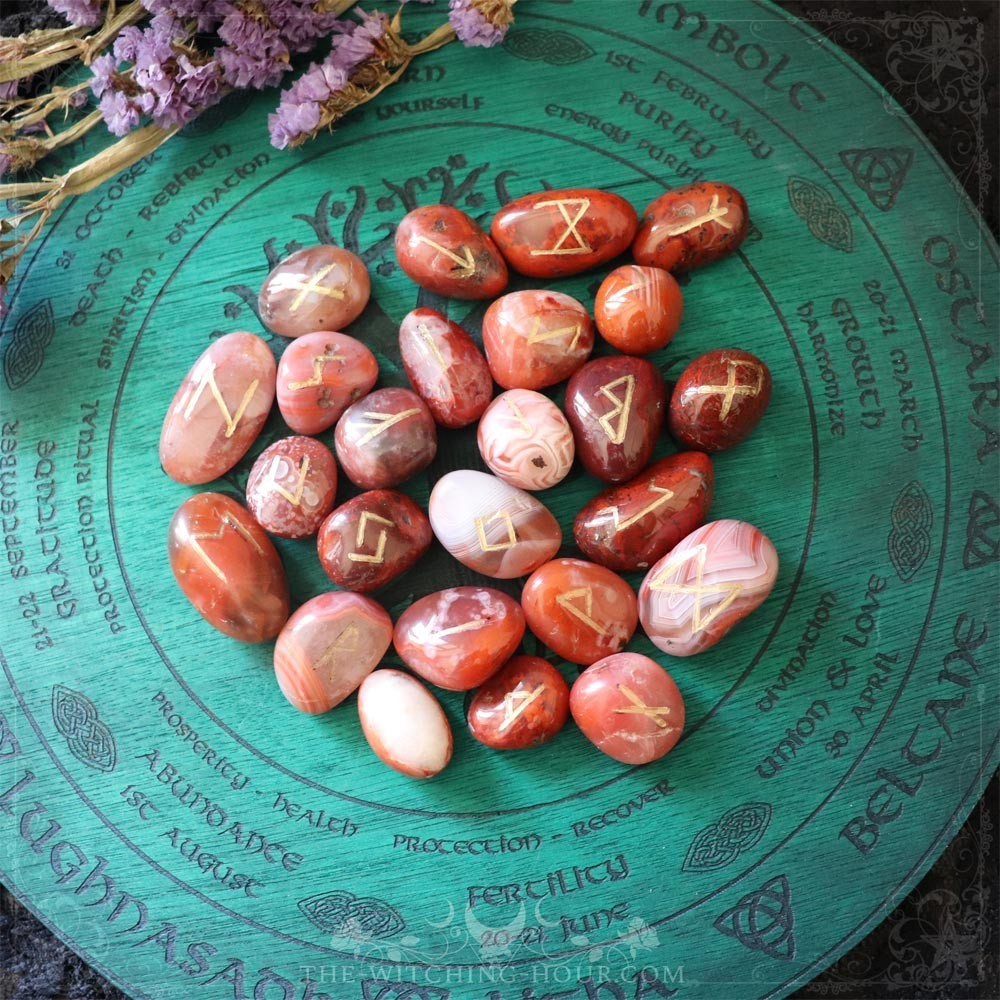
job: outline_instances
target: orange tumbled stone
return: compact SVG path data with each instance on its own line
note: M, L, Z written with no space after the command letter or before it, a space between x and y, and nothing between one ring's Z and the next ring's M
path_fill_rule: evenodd
M583 560L562 558L545 563L530 576L524 587L521 602L528 625L536 636L560 656L574 663L586 665L620 650L628 643L638 624L638 613L635 593L623 579L609 569Z
M656 351L669 344L679 329L683 312L683 298L679 285L670 273L660 268L625 265L612 270L599 287L595 300L594 317L598 331L609 344L626 354L641 355Z
M223 633L244 642L257 643L276 637L288 617L289 601L287 581L279 556L269 538L245 508L229 497L218 493L200 493L190 497L175 512L168 532L168 549L171 568L184 594L203 618Z
M279 687L290 703L301 712L312 714L326 712L347 698L375 668L390 645L392 637L392 621L387 612L374 600L355 593L333 592L319 595L306 602L291 616L278 636L274 652L274 670Z

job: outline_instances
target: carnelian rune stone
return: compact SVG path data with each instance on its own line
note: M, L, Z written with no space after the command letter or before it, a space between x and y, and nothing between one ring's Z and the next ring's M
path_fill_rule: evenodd
M683 698L671 676L652 659L641 654L622 652L601 659L586 669L573 684L570 695L570 709L574 719L586 738L607 755L626 764L645 764L662 757L670 751L681 737L685 719Z
M297 251L280 261L269 273L259 292L258 303L261 321L272 331L286 337L295 337L318 331L340 331L362 313L370 298L370 278L362 259L345 249L325 243Z
M403 320L399 332L399 346L404 369L415 389L427 405L437 423L448 428L464 427L480 417L492 399L493 381L485 358L471 337L457 324L433 309L419 308L411 311Z
M395 235L395 251L397 260L404 273L420 286L445 297L471 300L491 298L500 294L507 285L508 273L504 259L491 239L472 218L452 206L438 204L416 208L408 213L398 225Z
M432 593L413 603L397 620L393 640L396 650L407 665L427 681L449 690L468 690L481 684L508 659L520 643L525 631L525 617L520 606L512 597L491 588L463 586Z
M617 571L647 569L705 521L713 497L714 474L711 459L702 452L681 452L655 462L630 481L608 488L590 500L579 512L574 522L574 539L581 550L590 560Z
M267 535L246 509L230 497L217 493L200 493L190 497L182 503L173 516L168 532L168 549L171 568L184 594L203 618L223 633L241 641L254 643L273 638L279 633L289 615L289 594L284 570L277 552Z
M335 332L317 332L301 336L288 344L278 364L277 377L277 402L282 416L290 428L298 434L311 435L318 434L335 424L346 408L369 392L378 378L378 364L372 352L357 339Z
M360 494L334 510L321 525L318 538L318 554L323 569L334 583L347 590L366 592L381 587L410 568L428 549L433 538L430 522L419 506L405 494L390 490L374 490Z
M729 185L712 182L697 182L668 191L649 204L642 215L639 231L632 246L632 255L639 265L659 267L671 271L687 271L705 265L735 252L745 239L749 226L749 216L746 201L741 193Z
M291 616L278 636L274 652L274 669L280 689L291 704L300 711L309 714L325 713L348 697L375 668L391 643L393 626L389 614L372 599L354 593L334 592L319 595L306 602Z
M283 538L306 538L316 533L324 519L333 508L337 484L337 470L333 455L327 447L313 437L293 436L277 441L262 452L253 465L246 486L247 506L259 524L271 533Z
M564 293L544 290L523 290L504 295L491 304L484 315L482 325L483 344L489 366L495 380L505 389L516 388L538 389L553 385L568 377L584 363L593 349L594 339L593 324L585 306Z
M594 316L598 331L609 344L626 354L641 355L656 351L670 343L679 329L683 312L683 297L678 283L670 273L660 268L625 265L612 270L601 284L595 297Z
M521 274L539 278L555 278L579 273L598 266L624 252L632 242L638 227L637 215L632 205L617 195L591 188L575 188L559 190L548 190L522 196L508 203L495 215L491 227L491 235L510 266Z
M630 479L649 463L662 427L666 406L666 392L663 377L658 368L647 359L625 356L610 356L590 361L572 376L567 386L564 407L575 438L577 455L589 473L606 482L620 482Z
M270 349L263 339L250 333L236 332L220 337L205 350L180 384L163 423L159 445L160 463L168 476L178 482L191 485L207 483L229 471L246 453L262 428L274 399L276 366Z
M671 395L668 417L668 431L682 447L704 451L717 452L737 445L747 438L761 420L770 400L772 388L772 379L769 369L760 359L748 352L733 347L711 351L695 359L682 372Z
M635 593L623 579L607 568L579 559L561 558L544 564L530 576L523 589L521 602L528 625L536 636L560 656L574 663L586 665L620 650L628 643L639 622Z
M471 733L476 740L492 748L502 750L530 748L548 742L561 730L569 716L569 686L558 669L541 657L521 655L512 658L479 688L469 705L467 719Z

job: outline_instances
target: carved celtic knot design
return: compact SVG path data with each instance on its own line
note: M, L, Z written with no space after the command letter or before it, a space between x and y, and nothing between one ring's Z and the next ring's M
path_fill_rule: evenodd
M3 356L3 370L5 379L10 389L17 389L27 384L41 368L44 362L45 350L53 338L55 330L51 299L44 299L36 304L20 317L8 336Z
M682 865L682 871L712 871L727 866L758 843L764 834L771 820L772 808L770 804L759 802L748 802L728 810L721 817L698 832L693 839Z
M914 158L913 151L903 147L873 147L865 149L847 149L840 152L840 159L858 185L877 208L884 212L892 210Z
M747 948L758 951L778 960L787 961L794 959L796 952L794 933L794 914L792 909L789 884L786 875L779 875L755 891L746 895L733 907L721 914L714 922L715 929L728 936L736 939Z
M891 528L887 541L888 554L897 574L904 583L910 581L923 564L930 553L931 545L930 531L933 524L933 507L927 492L918 481L910 481L897 496L890 512Z
M966 569L977 568L1000 560L1000 508L995 500L984 491L976 490L970 496L966 529L966 542L963 552L963 564Z
M394 935L405 929L405 922L398 912L385 901L369 897L358 897L347 890L333 890L298 901L298 908L309 921L320 930L335 936L362 939L382 938Z
M854 252L854 239L851 221L827 190L810 180L794 176L789 178L787 188L789 202L792 208L806 223L812 235L818 240L846 253Z
M54 725L60 734L64 737L71 752L85 765L101 771L109 772L114 769L117 757L116 742L110 729L99 719L97 710L92 702L81 693L58 684L53 687L51 708Z
M503 47L509 54L526 61L543 61L554 66L568 65L586 60L595 54L592 48L576 36L564 31L535 28L524 28L509 31L503 42Z
M449 1000L450 991L442 987L408 982L379 979L362 980L362 994L363 1000Z

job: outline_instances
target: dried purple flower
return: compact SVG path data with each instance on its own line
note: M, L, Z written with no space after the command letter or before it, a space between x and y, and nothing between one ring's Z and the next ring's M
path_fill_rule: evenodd
M58 13L63 15L71 24L80 27L93 27L102 23L104 17L102 0L48 0L48 6Z
M466 46L492 47L502 42L513 19L510 0L449 0L449 21L459 40Z

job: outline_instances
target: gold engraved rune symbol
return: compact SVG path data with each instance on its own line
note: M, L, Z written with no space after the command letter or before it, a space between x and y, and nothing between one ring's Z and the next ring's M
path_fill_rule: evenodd
M446 370L448 366L446 361L426 324L420 323L417 328L419 334L442 369Z
M683 234L705 223L716 222L723 228L729 230L733 228L733 224L725 219L729 212L728 206L719 206L719 194L714 194L707 212L699 216L694 214L693 206L689 205L684 207L689 209L691 214L665 231L663 235L669 237Z
M380 564L384 562L384 555L387 539L387 531L383 527L379 532L379 536L376 545L376 551L374 555L363 554L356 551L348 553L347 557L350 561L363 563ZM360 518L356 535L356 547L360 548L365 542L366 527L369 521L395 528L396 524L392 520L370 512L365 511Z
M531 437L534 432L532 424L527 420L518 404L506 394L503 400L510 412L512 422L518 426L521 434L525 437Z
M184 418L190 418L206 386L208 387L224 419L226 426L225 438L231 438L244 414L259 384L259 380L253 380L247 388L235 413L231 413L215 379L215 363L207 360L197 367L202 369L200 373L196 372L198 380L195 391L191 394L190 389L186 405L183 409Z
M481 517L475 519L475 525L481 550L484 552L502 551L510 548L517 544L518 540L510 515L505 511L501 510L489 515ZM486 525L499 520L505 527L505 537L503 541L494 543L488 542L486 534Z
M572 339L567 349L571 351L575 349L582 333L582 326L578 323L573 325L545 331L540 330L540 318L537 314L533 320L533 326L527 337L527 345L533 345L540 342L551 341L564 334L572 334Z
M208 555L200 544L202 540L214 541L221 539L227 528L233 530L252 546L258 554L263 554L263 549L246 526L242 524L231 514L227 512L220 515L219 526L215 532L206 532L194 533L188 537L191 545L206 564L212 573L223 583L227 582L224 573Z
M699 544L669 561L650 583L650 590L664 593L691 594L694 598L694 605L692 613L692 634L705 628L729 607L742 591L742 585L735 583L703 584L704 565L706 557L706 545ZM669 578L686 563L694 559L696 562L696 576L693 584L683 584L676 582L667 582ZM723 593L725 598L704 615L702 608L702 596L707 595L718 595Z
M598 512L598 516L611 512L616 534L629 528L647 515L653 512L673 497L674 493L669 489L650 484L649 489L652 494L657 494L656 498L635 514L624 520L620 520L620 513L618 507L605 508Z
M604 430L612 444L619 445L624 441L628 428L635 385L635 376L631 374L621 377L601 387L598 391L614 404L614 408L599 418L599 423ZM615 394L613 390L625 384L625 392L624 399ZM613 423L618 418L617 426Z
M613 714L631 714L640 715L651 719L658 728L663 729L669 727L664 718L672 713L669 706L657 707L648 706L644 703L639 695L623 684L617 684L617 689L631 703L631 707L626 707L615 709Z
M593 596L590 588L578 588L558 595L556 599L557 603L578 620L601 636L607 636L607 630L598 623L592 616ZM574 603L574 602L582 598L582 603Z
M407 418L420 413L419 408L412 408L394 414L371 411L362 413L362 417L368 420L373 426L356 443L358 447L368 443L389 428Z
M531 249L531 256L544 255L568 255L592 252L592 248L576 228L586 213L590 205L590 198L577 198L573 199L556 199L538 202L534 207L539 209L556 206L566 224L566 228L551 249ZM577 245L563 246L571 235L575 238ZM572 206L577 213L571 217L567 206Z
M323 370L326 362L341 361L347 360L343 356L336 353L325 355L318 355L314 356L312 364L313 368L313 374L309 379L301 381L289 382L287 387L291 391L296 391L319 386L323 383Z
M286 456L280 455L275 455L268 470L268 477L264 485L273 486L274 490L286 499L291 505L296 506L300 505L306 477L309 469L309 459L308 455L303 456L299 466L294 493L288 490L277 481L277 468L282 462L287 460Z
M333 661L338 653L357 653L360 648L358 642L360 635L360 630L356 624L349 624L333 641L324 651L321 657L314 665L314 670L318 672L323 668L330 665L329 661Z
M422 235L417 237L417 242L423 242L455 262L456 267L452 268L452 276L460 278L472 277L476 271L476 264L470 247L461 247L464 252L464 257Z
M335 262L326 265L319 270L305 282L292 279L283 284L286 290L298 289L298 293L289 306L289 311L295 313L302 305L308 295L313 293L343 301L346 293L342 287L328 287L322 284L323 280L339 265Z
M498 732L503 732L514 724L529 706L533 702L545 692L545 685L540 685L528 692L517 690L509 692L504 696L504 712L503 719L498 728Z
M610 298L614 299L626 296L633 291L646 289L649 283L640 271L636 275L636 280L622 288L617 289ZM638 268L632 268L633 272L637 272Z
M438 629L439 621L438 615L434 614L427 622L419 622L412 628L411 637L413 641L422 645L433 644L439 644L445 639L450 636L482 628L487 622L483 619L474 619L457 625L442 629Z
M725 385L700 385L694 391L694 395L722 395L723 399L719 414L719 420L725 420L732 408L733 402L737 396L745 396L753 398L758 395L763 385L763 371L757 363L741 360L727 360L727 380ZM737 373L741 368L751 371L756 378L755 384L737 384Z

